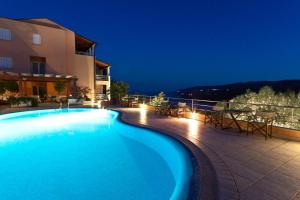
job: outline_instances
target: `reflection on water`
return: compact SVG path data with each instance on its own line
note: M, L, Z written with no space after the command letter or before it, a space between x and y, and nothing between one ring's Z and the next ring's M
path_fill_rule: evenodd
M0 134L0 144L2 143L31 136L45 135L57 133L66 133L73 134L73 129L77 131L84 129L84 130L93 129L95 124L105 126L109 128L110 124L113 122L112 118L116 118L111 113L101 109L94 109L86 110L82 109L82 112L68 112L68 110L53 110L46 112L47 111L38 112L38 111L30 113L30 112L24 114L24 116L19 116L18 117L19 113L13 114L8 114L3 116L0 120L0 125L1 129Z

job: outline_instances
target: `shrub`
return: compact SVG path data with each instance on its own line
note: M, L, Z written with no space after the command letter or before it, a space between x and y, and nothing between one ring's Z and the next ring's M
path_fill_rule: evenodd
M154 106L157 106L161 104L164 100L166 96L164 93L165 92L160 92L157 97L156 95L152 100L151 104Z
M17 97L11 96L10 96L7 101L8 101L10 105L14 105L18 103Z
M18 106L22 103L23 103L27 104L30 103L31 107L37 107L38 105L38 100L36 98L32 97L18 97L10 96L8 99L9 104L12 106Z
M38 99L36 98L32 98L31 101L31 106L34 107L38 107Z

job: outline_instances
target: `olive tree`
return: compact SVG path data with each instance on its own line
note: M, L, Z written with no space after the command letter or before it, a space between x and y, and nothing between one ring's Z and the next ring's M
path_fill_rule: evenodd
M59 96L65 89L65 83L61 81L56 81L54 85L54 87L56 91L58 94Z
M117 104L120 103L121 99L126 96L128 95L128 91L129 87L128 83L121 81L113 81L111 82L111 86L109 92L109 93L111 96L112 101Z

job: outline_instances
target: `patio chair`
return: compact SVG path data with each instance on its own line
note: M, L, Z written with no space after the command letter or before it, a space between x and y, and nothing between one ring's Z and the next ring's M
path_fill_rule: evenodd
M138 107L138 98L134 97L136 98L130 98L128 102L129 103L129 107Z
M165 101L161 102L161 103L159 107L159 110L158 111L160 115L165 115L167 116L171 114L170 107L170 105L168 101Z
M223 114L224 108L219 106L215 106L210 110L204 110L204 114L205 116L204 120L204 124L210 124L216 127L220 126L221 128L223 125L223 118L224 112Z
M184 117L186 112L187 112L187 110L188 108L186 103L182 102L178 102L177 107L178 107L177 110L177 117Z
M170 102L169 105L169 109L170 111L169 112L170 116L174 117L178 117L178 104L173 102Z
M269 136L271 139L272 135L273 123L275 119L276 115L276 113L275 112L257 111L256 113L249 116L248 115L247 128L247 136L251 130L252 135L254 134L252 133L258 132L265 136L265 138L266 140Z

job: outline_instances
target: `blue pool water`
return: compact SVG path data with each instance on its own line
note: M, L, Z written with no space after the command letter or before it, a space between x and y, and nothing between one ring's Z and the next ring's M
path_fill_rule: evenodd
M64 109L56 110L32 111L0 115L0 200L118 200L122 199L139 200L148 200L186 199L188 192L190 178L192 174L192 166L188 152L177 142L167 137L155 132L124 124L117 119L118 113L113 111L93 109Z

